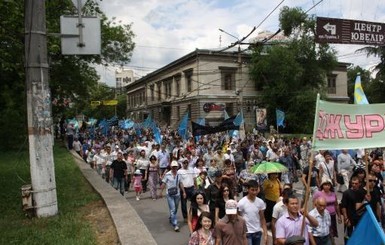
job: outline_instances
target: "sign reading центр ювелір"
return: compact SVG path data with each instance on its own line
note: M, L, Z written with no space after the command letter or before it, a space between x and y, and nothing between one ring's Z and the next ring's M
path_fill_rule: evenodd
M317 150L340 149L376 148L377 147L385 147L385 104L344 104L328 102L319 99L318 102L315 120L314 144L311 149Z
M339 19L331 18L317 17L316 42L321 43L339 43L352 44L375 45L385 45L385 23L379 23L357 20Z

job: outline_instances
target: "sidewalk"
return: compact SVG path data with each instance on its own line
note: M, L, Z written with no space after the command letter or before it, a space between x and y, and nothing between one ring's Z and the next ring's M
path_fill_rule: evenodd
M148 245L157 244L150 232L136 211L124 197L109 184L98 175L95 170L91 169L88 164L84 162L76 152L70 151L74 157L74 159L86 179L100 195L104 201L115 225L119 239L121 245L141 245L146 244Z

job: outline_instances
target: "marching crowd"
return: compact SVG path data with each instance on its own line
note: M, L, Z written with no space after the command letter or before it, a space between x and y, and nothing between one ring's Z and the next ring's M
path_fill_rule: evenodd
M184 140L174 131L166 129L162 131L162 143L156 143L150 131L145 130L138 136L134 130L124 130L112 127L107 136L97 132L92 139L86 128L76 133L68 124L67 129L73 134L68 141L68 149L73 149L108 182L123 195L132 188L135 192L137 202L146 192L154 200L165 196L169 209L169 221L175 232L179 231L178 209L180 204L184 221L188 226L190 233L188 245L239 244L268 244L267 231L271 230L273 244L311 244L324 245L335 244L334 237L345 236L345 241L349 238L365 210L364 205L370 205L380 224L384 216L383 203L384 192L383 187L383 153L381 149L371 150L368 158L369 172L365 172L365 153L362 149L351 151L321 151L311 154L311 139L303 138L284 139L279 137L264 138L262 135L250 133L243 140L229 136L224 132ZM311 193L313 209L303 208L304 202L295 193L292 187L293 183L300 181L307 187L310 174L309 189ZM253 173L253 167L266 161L282 163L288 171L279 172ZM344 225L344 234L338 234L337 225ZM342 201L337 200L336 192L342 192ZM312 159L315 165L308 166ZM306 225L302 226L304 218Z

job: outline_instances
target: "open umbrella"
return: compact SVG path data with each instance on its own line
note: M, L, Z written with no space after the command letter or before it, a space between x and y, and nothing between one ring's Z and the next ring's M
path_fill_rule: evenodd
M264 161L259 164L256 165L251 168L251 172L256 173L254 174L259 174L266 173L264 174L273 173L278 173L287 172L288 170L289 169L280 163L276 162L268 162Z

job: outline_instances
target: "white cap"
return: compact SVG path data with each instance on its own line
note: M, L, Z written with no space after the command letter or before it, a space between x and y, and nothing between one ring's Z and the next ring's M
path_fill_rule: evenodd
M234 200L227 200L225 206L225 210L226 214L237 214L237 202Z
M179 166L178 162L174 160L174 161L171 162L171 167L179 167Z

